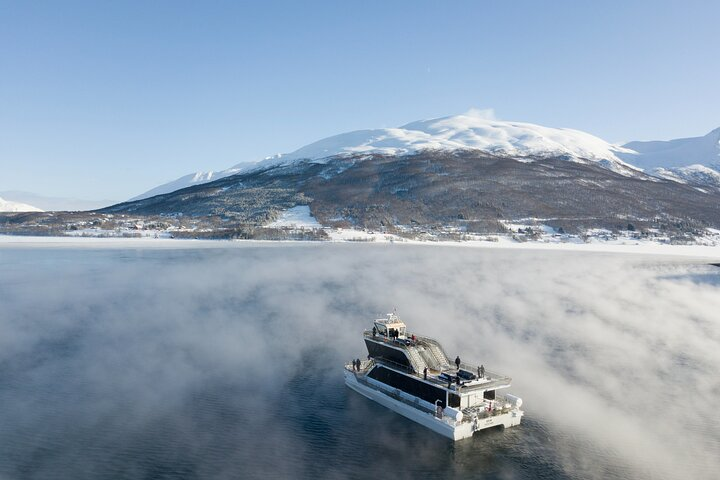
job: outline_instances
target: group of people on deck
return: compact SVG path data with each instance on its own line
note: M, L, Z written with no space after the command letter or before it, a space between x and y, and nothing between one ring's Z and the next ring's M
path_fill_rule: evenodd
M485 376L485 370L484 365L480 365L477 370L477 374L478 378L484 378ZM460 369L461 361L460 357L458 355L455 360L455 363L458 370Z

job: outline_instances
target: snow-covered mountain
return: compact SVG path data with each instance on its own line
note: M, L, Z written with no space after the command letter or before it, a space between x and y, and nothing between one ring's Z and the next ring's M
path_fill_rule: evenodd
M465 114L413 122L397 128L385 128L353 131L329 137L310 144L288 154L277 155L258 162L242 163L220 172L197 172L159 186L132 199L138 200L256 169L308 160L321 163L324 159L362 154L381 154L398 156L431 150L453 151L458 150L480 150L503 156L524 157L531 161L532 157L564 157L568 160L582 163L593 162L618 173L631 176L638 170L623 161L619 156L634 154L632 150L608 142L584 132L570 129L545 127L528 123L503 121L485 118L481 115Z
M263 163L287 163L299 159L319 159L341 155L350 155L376 153L391 155L402 155L425 150L480 150L496 154L517 157L530 157L567 156L569 160L580 161L585 160L603 162L611 169L623 172L631 168L618 157L616 153L631 153L624 148L607 143L599 138L577 130L545 127L528 123L498 121L471 115L459 115L443 118L413 122L398 128L390 128L355 131L330 137L308 145L290 154L277 157Z
M117 201L111 200L92 200L62 197L52 197L24 191L8 190L10 191L0 191L0 196L8 201L26 204L34 206L44 211L84 211L97 209L117 203Z
M638 167L649 171L658 168L671 169L693 165L702 165L708 167L714 167L717 171L720 164L720 127L701 137L684 138L666 141L635 141L627 143L623 147L636 153L623 153L619 155L626 161Z
M720 189L720 173L718 170L698 164L681 167L663 168L662 167L653 169L650 173L655 176L675 181L681 183L705 186L712 186Z
M629 163L643 169L648 174L681 183L705 187L720 188L720 127L701 137L684 138L666 141L633 141L622 146L632 152L618 154L622 159Z
M27 204L16 202L4 200L3 198L0 198L0 212L42 212L43 210Z
M142 194L130 199L130 201L140 200L146 198L170 192L193 185L205 183L222 178L231 174L232 168L219 172L207 171L209 172L198 172L186 175L175 180L158 186Z

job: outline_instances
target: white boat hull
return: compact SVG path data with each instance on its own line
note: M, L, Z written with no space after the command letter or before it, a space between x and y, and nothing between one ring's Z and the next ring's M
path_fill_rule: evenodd
M519 424L523 413L520 409L514 409L506 413L498 414L485 418L480 418L473 420L457 422L446 416L441 419L432 414L406 404L392 397L378 389L370 387L358 381L355 373L345 369L345 382L347 386L364 396L396 412L409 419L426 427L431 430L455 441L471 437L475 431L498 426L511 427Z

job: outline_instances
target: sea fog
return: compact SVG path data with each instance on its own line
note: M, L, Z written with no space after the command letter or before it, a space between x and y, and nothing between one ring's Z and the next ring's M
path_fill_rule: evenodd
M720 470L720 418L716 413L720 390L720 270L699 260L645 255L393 245L247 243L220 248L0 248L0 478L358 478L391 476L397 478L715 478ZM438 338L449 354L513 377L511 392L523 398L526 415L518 428L482 432L457 445L352 392L343 385L342 363L366 355L361 333L377 317L395 308L410 330Z

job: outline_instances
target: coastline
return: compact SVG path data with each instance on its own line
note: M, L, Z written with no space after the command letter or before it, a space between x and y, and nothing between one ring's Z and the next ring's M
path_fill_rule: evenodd
M625 243L596 242L584 243L572 243L531 241L519 242L507 238L496 241L469 240L465 241L431 241L398 239L393 237L378 235L361 241L337 238L327 241L282 240L207 240L162 238L76 237L53 237L0 235L0 249L37 247L44 248L163 248L171 249L214 248L233 248L247 246L276 246L345 245L349 244L372 245L391 247L407 245L412 246L494 249L552 251L628 254L702 258L720 262L720 246L694 245L672 245L647 242Z

